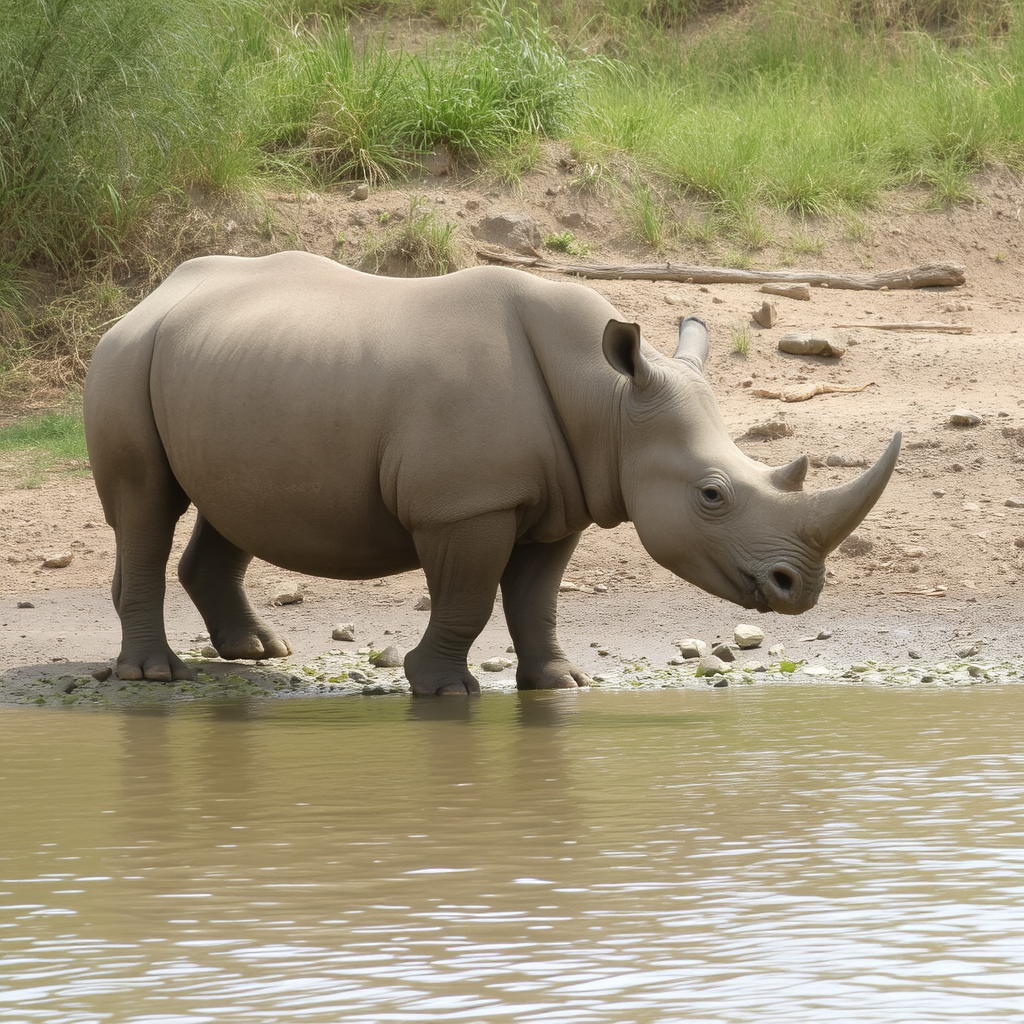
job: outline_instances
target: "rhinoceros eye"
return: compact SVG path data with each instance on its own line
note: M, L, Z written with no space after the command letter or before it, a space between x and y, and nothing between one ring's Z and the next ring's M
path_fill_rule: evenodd
M697 489L700 504L705 512L714 513L720 513L727 509L731 501L732 493L728 483L716 477L705 481Z

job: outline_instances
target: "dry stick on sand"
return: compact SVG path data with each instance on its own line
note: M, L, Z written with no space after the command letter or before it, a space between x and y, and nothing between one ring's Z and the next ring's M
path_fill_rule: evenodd
M866 322L850 323L839 323L832 325L836 328L864 328L895 331L965 334L972 334L973 328L968 325L960 325L935 322L922 321L920 322L871 323Z
M822 383L818 383L797 391L777 391L762 389L753 389L751 393L759 397L777 399L786 402L794 402L805 401L817 395L836 393L858 393L877 383L873 381L858 385L833 385Z
M965 269L962 265L938 263L894 270L871 275L846 275L804 270L747 270L667 264L650 266L580 265L558 263L539 256L523 256L483 249L476 253L482 259L503 264L556 272L596 279L661 280L696 284L735 283L757 284L775 282L800 282L821 287L857 290L889 290L961 285L965 284Z

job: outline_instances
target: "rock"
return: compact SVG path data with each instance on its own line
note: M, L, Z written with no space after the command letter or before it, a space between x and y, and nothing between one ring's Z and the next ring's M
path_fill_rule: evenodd
M825 460L825 465L829 467L852 468L863 468L868 465L868 461L864 456L846 453L830 453Z
M784 645L780 644L769 646L767 653L768 657L773 660L780 660L786 657L786 653Z
M855 532L849 535L840 545L838 550L842 554L851 557L859 557L872 551L874 547L874 541L866 535Z
M599 593L603 594L608 592L608 587L604 584L599 584L593 587L595 593Z
M702 677L721 675L725 673L726 669L725 663L717 657L712 655L708 655L701 658L697 666L696 675Z
M437 177L446 176L451 173L453 165L452 155L444 145L436 145L432 151L423 158L424 169L433 176Z
M336 625L332 631L332 639L340 641L355 641L355 629L354 624L348 623Z
M52 569L67 567L73 560L74 556L71 551L65 551L48 556L42 563L42 567Z
M970 644L956 650L956 656L961 659L966 659L976 656L980 651L980 646L977 644Z
M774 439L791 436L795 433L795 428L785 420L784 412L777 412L772 418L760 424L755 424L748 429L747 436L752 437L762 437L770 439Z
M570 581L562 580L559 585L559 591L563 593L577 591L581 589L578 584Z
M429 611L431 608L431 599L429 595L422 595L417 601L414 607L414 610L421 611Z
M809 283L797 282L791 284L773 283L767 283L761 286L760 291L764 293L778 295L799 300L809 301L811 297L811 289Z
M907 650L908 658L918 660L922 658L922 653L916 649L912 648Z
M108 666L96 670L91 673L92 677L93 678L100 682L104 682L112 676L113 672L111 668Z
M511 666L513 662L506 658L502 657L494 657L481 662L480 666L483 671L492 672L500 672Z
M949 426L969 427L976 426L982 423L982 416L967 409L960 408L954 410L948 417Z
M350 194L350 198L357 201L365 201L369 195L369 190L367 185L363 184L354 188Z
M735 651L729 643L723 642L715 645L712 649L711 656L719 659L725 663L730 663L736 661L736 656Z
M534 253L542 246L542 233L539 224L528 215L516 212L506 212L483 218L473 230L474 236L483 241L499 245L517 252Z
M815 331L804 331L788 332L779 339L778 350L789 353L803 355L818 355L840 359L848 347L845 338L831 330L823 329Z
M219 658L219 652L211 645L206 645L201 648L200 654L201 653L202 658L213 659Z
M271 598L268 603L272 606L281 606L302 603L304 599L301 590L289 591L280 592Z
M737 646L742 650L752 649L759 647L764 640L765 636L764 632L758 627L748 624L738 624L734 630L734 640Z
M1005 499L1004 505L1005 507L1014 508L1024 508L1024 501L1017 499L1011 498Z
M19 609L32 609L36 606L30 601L18 601L16 607Z
M703 658L708 655L709 651L707 643L703 640L691 638L673 641L675 645L679 650L681 656L685 659Z
M404 663L404 659L400 651L394 646L388 646L387 648L371 656L370 661L373 666L380 668L401 668Z
M757 324L763 327L768 328L773 327L776 322L778 317L776 304L768 300L764 300L759 308L752 312L752 317Z
M768 667L762 662L749 662L742 667L744 671L752 673L763 673L768 671Z

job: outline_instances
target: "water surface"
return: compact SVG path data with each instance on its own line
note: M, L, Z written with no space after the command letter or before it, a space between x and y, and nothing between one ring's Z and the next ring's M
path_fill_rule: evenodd
M17 708L0 711L0 1021L141 1024L232 1022L536 1021L543 1022L917 1022L1024 1018L1024 686L921 689L767 686L696 691L489 694L472 701L382 697L105 711Z

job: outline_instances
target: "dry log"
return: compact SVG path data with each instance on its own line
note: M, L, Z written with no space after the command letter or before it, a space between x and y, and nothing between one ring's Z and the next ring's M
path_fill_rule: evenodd
M835 328L865 328L895 331L966 334L970 334L973 330L972 326L951 324L936 322L921 321L922 322L871 323L867 322L835 324Z
M758 397L776 399L786 402L794 402L805 401L817 395L835 393L856 393L876 384L873 380L860 385L833 385L822 383L813 384L804 389L789 391L773 391L765 389L753 389L751 393Z
M958 264L931 264L882 272L870 275L846 275L804 270L747 270L670 264L626 266L593 264L585 265L563 264L538 256L523 256L483 249L477 251L479 258L493 262L567 274L595 279L657 280L699 284L730 283L758 284L776 282L806 283L813 286L852 290L890 290L963 285L965 281L965 268Z

